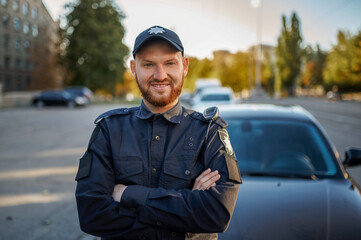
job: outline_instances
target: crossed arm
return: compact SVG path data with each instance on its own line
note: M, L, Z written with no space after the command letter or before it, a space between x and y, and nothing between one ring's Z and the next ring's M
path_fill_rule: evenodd
M220 175L217 170L216 170L212 172L209 168L203 172L197 177L193 186L192 191L195 190L207 190L211 187L216 185L216 181L220 180ZM127 187L126 185L121 184L117 184L114 186L114 190L112 196L115 201L120 202L123 193Z
M95 141L91 144L84 160L90 160L91 164L86 164L79 172L86 171L78 181L76 195L80 225L84 232L103 237L126 237L133 238L145 234L152 234L157 231L194 232L219 232L224 231L232 214L238 190L239 183L230 178L227 158L219 138L213 137L214 141L219 141L217 144L209 145L204 157L207 161L206 166L210 168L199 175L195 180L192 190L184 189L179 190L158 188L151 188L139 185L126 186L119 184L114 185L114 172L111 155L107 145L107 140L103 131L99 131ZM213 172L209 169L218 169ZM216 132L211 134L216 136Z

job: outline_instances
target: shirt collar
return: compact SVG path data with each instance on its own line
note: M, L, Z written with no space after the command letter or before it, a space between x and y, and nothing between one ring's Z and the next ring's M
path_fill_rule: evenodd
M182 115L182 106L179 100L178 103L171 109L164 113L162 113L163 117L169 121L169 122L176 123L180 123ZM154 115L156 115L154 113L149 110L146 106L142 100L139 111L136 116L141 119L148 119Z
M173 123L180 123L182 115L182 106L179 100L178 102L173 108L168 111L164 113L163 114L164 117L169 121Z
M154 115L146 106L143 101L144 100L142 100L139 111L138 112L136 116L141 119L147 119L153 116Z

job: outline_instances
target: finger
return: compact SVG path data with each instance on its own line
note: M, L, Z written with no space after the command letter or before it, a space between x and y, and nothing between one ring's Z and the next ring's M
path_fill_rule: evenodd
M216 183L214 183L210 185L207 189L207 190L212 187L216 186Z
M201 179L195 183L195 185L193 189L203 190L207 190L210 186L218 180L219 180L220 176L218 173L217 169L216 171L210 173L205 176Z
M210 179L218 174L218 171L216 170L212 172L211 172L204 176L200 179L199 178L200 183L204 183L210 180Z
M199 179L203 178L205 176L211 172L211 169L209 168L207 169L200 174L196 179L196 180Z
M204 182L203 187L204 185L207 189L208 188L213 184L214 184L219 180L221 176L218 174L216 175L211 178L206 182Z

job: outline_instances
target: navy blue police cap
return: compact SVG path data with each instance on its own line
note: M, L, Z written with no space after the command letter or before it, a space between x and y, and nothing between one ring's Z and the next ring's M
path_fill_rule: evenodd
M132 54L135 59L135 55L140 48L147 42L153 39L157 39L157 38L166 40L167 41L171 44L178 50L182 52L182 55L184 55L184 49L182 43L180 39L176 33L166 28L159 26L153 26L140 33L136 38Z

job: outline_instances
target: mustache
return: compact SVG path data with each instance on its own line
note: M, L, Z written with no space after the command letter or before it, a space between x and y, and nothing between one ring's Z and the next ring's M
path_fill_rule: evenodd
M164 84L164 83L172 85L173 83L174 82L170 79L168 79L162 80L153 79L149 81L148 84Z

